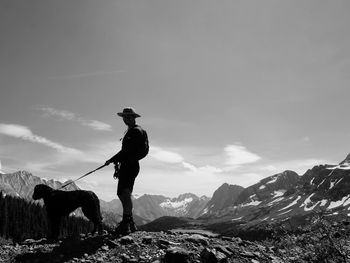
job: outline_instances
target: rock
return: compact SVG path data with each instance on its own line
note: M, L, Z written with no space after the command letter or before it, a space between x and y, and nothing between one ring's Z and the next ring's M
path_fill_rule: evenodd
M146 236L142 239L142 243L145 244L151 244L153 240L152 236Z
M224 263L228 262L228 260L227 256L223 253L214 249L204 248L201 253L200 255L201 261L203 263Z
M105 245L106 246L102 246L101 249L101 250L106 251L110 250L109 249L109 247Z
M342 223L347 226L350 225L350 222L345 220L342 222Z
M240 245L243 243L242 239L238 237L233 237L231 240L231 241L236 243Z
M166 249L170 244L168 240L160 239L159 239L157 243L158 243L159 248Z
M158 246L163 249L165 249L169 247L170 246L176 246L180 245L180 243L172 242L168 240L163 239L159 239L158 242Z
M134 243L134 241L132 237L130 236L123 236L125 237L121 237L119 240L120 244L125 245Z
M208 238L205 237L201 235L197 234L194 234L186 238L186 242L187 241L198 244L202 244L204 246L208 246L209 242L208 243Z
M342 235L338 232L335 232L333 236L335 238L340 238L341 236Z
M31 244L37 242L33 239L27 239L22 243L25 244Z
M225 247L220 245L217 245L213 247L218 251L222 252L223 253L227 256L230 257L233 253L230 251Z
M113 248L117 247L119 244L117 242L107 239L106 238L105 243L108 247Z
M182 248L178 247L172 247L167 250L165 255L164 258L164 263L190 263L191 261L190 255L188 251Z

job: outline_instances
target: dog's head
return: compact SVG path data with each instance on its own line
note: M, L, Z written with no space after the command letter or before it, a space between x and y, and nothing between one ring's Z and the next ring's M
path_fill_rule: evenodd
M35 200L36 200L47 197L53 190L52 188L44 184L40 184L35 186L32 198Z

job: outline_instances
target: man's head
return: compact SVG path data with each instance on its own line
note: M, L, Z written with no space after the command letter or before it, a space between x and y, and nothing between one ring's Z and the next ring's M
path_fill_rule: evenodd
M125 108L124 107L123 112L116 113L121 117L122 117L125 124L130 127L136 124L136 120L134 120L138 117L142 117L140 115L135 112L133 108L129 107L127 108Z

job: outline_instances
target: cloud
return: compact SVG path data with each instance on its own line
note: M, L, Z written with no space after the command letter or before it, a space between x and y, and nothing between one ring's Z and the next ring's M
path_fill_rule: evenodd
M78 121L82 124L86 126L88 126L95 130L106 131L111 131L112 129L111 125L107 124L106 123L95 120L86 120L79 118Z
M59 110L49 107L42 107L38 109L42 111L43 111L45 115L46 116L50 117L51 116L55 116L60 118L63 120L74 120L76 117L74 113L67 111L63 110Z
M187 173L188 172L192 175L196 175L211 174L220 173L224 170L210 165L198 166L186 161L185 160L183 156L175 152L162 149L161 147L157 147L153 146L150 150L150 156L157 161L158 161L169 164L175 164L182 168L185 168Z
M177 163L182 163L184 159L180 154L162 149L162 148L154 146L151 146L150 149L150 156L157 160L162 162L174 164Z
M37 109L41 110L43 112L45 116L52 117L57 117L62 120L75 121L76 121L82 125L85 126L89 127L95 130L102 131L112 131L112 126L106 123L100 121L87 119L78 116L70 111L62 110L55 109L51 107L42 107Z
M219 168L210 165L200 166L198 167L194 165L187 162L182 162L183 167L187 168L188 169L192 172L197 173L211 173L209 174L219 173L223 172L223 170Z
M9 136L22 139L28 141L36 143L41 144L54 149L60 152L67 153L76 154L81 152L77 150L69 147L66 147L58 143L52 141L44 137L37 135L33 134L31 130L28 127L20 125L14 124L0 124L0 133Z
M240 166L244 164L253 163L261 159L261 157L256 154L249 151L243 146L239 145L227 145L224 149L227 158L225 164L231 167L236 167Z

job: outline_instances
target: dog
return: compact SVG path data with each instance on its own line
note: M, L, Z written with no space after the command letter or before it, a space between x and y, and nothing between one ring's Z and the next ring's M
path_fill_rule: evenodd
M77 208L81 207L84 214L94 225L92 233L95 233L97 229L99 233L102 234L102 219L99 200L95 193L91 191L82 190L66 191L56 190L44 184L40 184L35 186L32 198L35 200L43 199L45 208L47 213L49 228L48 238L53 239L58 239L61 219L63 216L67 216Z

